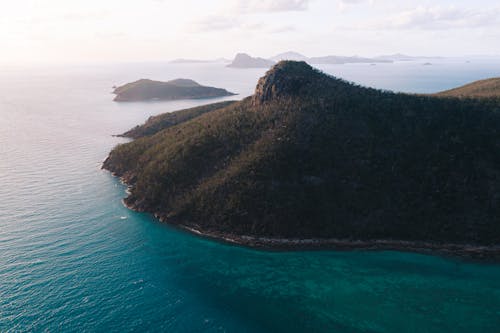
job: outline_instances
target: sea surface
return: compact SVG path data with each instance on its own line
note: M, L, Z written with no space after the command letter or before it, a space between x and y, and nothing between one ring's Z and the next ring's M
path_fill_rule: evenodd
M230 69L221 64L201 64L135 63L129 64L0 68L0 332L419 332L500 332L500 264L482 263L418 254L386 251L376 252L356 251L268 252L227 245L197 237L157 222L149 215L132 212L121 204L126 188L100 166L109 151L124 139L113 137L157 114L219 100L131 103L112 103L111 87L141 78L165 80L181 77L224 88L240 94L236 98L250 95L264 69ZM322 70L360 84L391 90L422 93L447 89L475 80L500 75L500 59L476 60L456 59L435 61L426 67L420 62L321 66Z

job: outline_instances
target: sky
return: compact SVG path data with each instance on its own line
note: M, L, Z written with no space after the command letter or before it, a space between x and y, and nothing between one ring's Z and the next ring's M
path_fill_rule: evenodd
M416 55L449 56L482 54L491 55L500 54L500 0L272 0L39 0L0 0L0 64L153 61L171 60L177 58L208 59L221 57L232 58L238 52L245 52L255 56L268 57L286 51L296 51L309 56L334 55L350 55L369 56L398 53Z

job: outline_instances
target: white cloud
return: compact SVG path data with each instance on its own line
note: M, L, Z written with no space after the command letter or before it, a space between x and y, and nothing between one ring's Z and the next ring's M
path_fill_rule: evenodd
M371 5L374 3L374 0L338 0L338 8L340 11L344 11L345 10L349 7L353 5L357 5L365 3L367 3Z
M213 32L237 30L242 31L248 31L269 33L274 34L292 32L297 28L293 25L278 25L261 22L263 21L253 22L248 21L243 17L239 17L237 18L233 17L213 15L213 16L204 17L199 20L192 23L190 31L195 32Z
M368 0L339 0L340 3L344 5L356 4L368 2L372 2Z
M308 9L309 0L239 0L237 4L237 10L244 13L257 12L275 12L298 11L303 11Z
M444 7L437 6L431 7L420 6L414 9L402 12L372 25L372 28L387 29L413 29L436 30L462 28L474 28L487 26L499 23L500 10L498 8L487 10L473 10L455 7L456 6Z
M226 3L227 6L218 10L211 15L203 16L191 22L189 30L197 32L224 31L228 31L237 29L242 30L251 30L272 33L278 33L294 31L296 27L290 24L283 24L281 21L280 24L274 24L274 21L264 23L260 21L254 21L261 15L266 15L274 13L297 11L303 11L307 10L310 0L237 0L230 3Z
M229 30L237 27L241 24L240 20L232 16L214 15L210 15L212 16L207 16L199 19L192 24L191 30L197 32L217 31L222 30Z
M296 31L296 27L293 25L282 25L284 26L280 26L267 29L269 33L278 34L276 33L281 33L292 32Z

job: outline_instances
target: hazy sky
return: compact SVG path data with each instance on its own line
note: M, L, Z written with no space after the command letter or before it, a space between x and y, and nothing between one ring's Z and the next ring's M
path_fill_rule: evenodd
M0 0L0 63L128 61L165 60L181 57L198 58L233 57L236 52L245 52L260 56L270 56L283 51L294 50L310 56L331 54L342 55L373 55L399 52L418 55L447 55L500 54L500 1L495 0L238 0L15 0Z

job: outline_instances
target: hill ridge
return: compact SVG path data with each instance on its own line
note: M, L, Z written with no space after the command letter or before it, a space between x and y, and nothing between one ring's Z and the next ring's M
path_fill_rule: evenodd
M280 62L260 79L254 96L195 116L113 149L103 167L122 177L131 187L131 193L124 201L132 208L153 213L163 221L223 238L230 235L245 243L245 239L344 239L367 242L383 240L432 244L433 250L443 244L454 244L462 249L469 245L488 246L500 243L500 229L498 225L500 190L500 114L498 101L493 99L461 99L401 94L361 87L324 74L301 62Z

